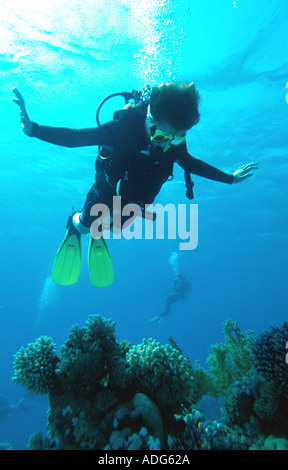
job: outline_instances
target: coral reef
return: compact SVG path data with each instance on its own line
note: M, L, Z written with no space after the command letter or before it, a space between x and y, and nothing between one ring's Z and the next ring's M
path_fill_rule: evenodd
M224 331L225 341L231 358L232 364L232 372L233 376L237 381L241 381L246 378L249 374L253 367L253 354L254 334L251 330L247 331L245 335L240 330L238 322L228 319L224 324Z
M222 423L215 421L205 421L204 415L198 409L193 409L191 410L184 410L182 415L177 416L178 420L184 422L185 424L182 431L180 431L175 435L169 435L168 438L169 450L231 450L248 449L249 442L241 430L234 430Z
M248 450L288 450L288 440L283 438L277 437L270 435L263 441L263 437L256 443L250 446Z
M249 387L249 383L245 382L241 383L240 382L236 384L236 386L231 388L225 399L225 407L226 421L233 425L243 426L245 424L250 421L250 417L253 413L253 405L254 401L252 395L251 390Z
M14 357L14 375L12 380L16 383L22 385L30 392L37 394L47 394L55 385L55 368L58 360L56 354L56 346L51 337L42 336L37 339L35 343L31 343L25 348L21 347Z
M262 422L271 423L277 418L278 411L279 407L279 399L280 393L275 389L274 385L270 383L259 377L256 382L254 381L253 391L254 399L253 409L256 415Z
M204 370L196 360L193 367L173 339L169 337L169 344L163 345L151 338L142 340L140 344L134 345L126 341L116 342L115 323L99 315L91 315L82 328L72 327L67 341L57 350L52 338L42 336L34 343L20 349L14 357L14 382L27 388L30 392L48 394L49 402L47 438L43 438L42 433L33 433L26 448L33 450L60 449L144 450L233 449L287 449L288 435L287 419L288 415L287 364L285 360L285 347L288 340L287 324L264 333L255 339L252 332L242 333L237 322L227 320L224 325L225 343L211 346L207 361L209 368ZM225 397L221 423L217 420L207 420L197 406L202 397L207 395L213 397Z
M31 435L30 435L27 446L27 450L53 450L55 447L55 443L50 443L49 439L47 438L43 438L43 436L41 432L36 432Z
M181 409L181 402L188 401L192 387L192 379L189 372L191 368L189 361L176 349L169 345L163 346L152 340L143 340L142 345L134 346L126 342L117 343L115 337L115 323L98 315L91 315L83 328L72 327L68 339L56 355L55 346L51 338L41 337L34 343L16 353L14 360L14 382L24 386L31 392L48 394L50 406L48 416L48 435L50 440L56 439L58 449L76 449L133 448L146 446L156 448L166 448L166 439L164 429L163 414L173 418L174 411Z
M165 444L164 428L160 411L153 401L145 395L141 393L137 393L131 402L122 407L117 410L113 424L115 430L111 433L108 445L105 448L105 450L117 450L121 449L138 450L145 449L156 450L163 449ZM138 432L135 432L135 425L138 420ZM139 430L139 423L144 424ZM132 431L131 424L133 424L134 432ZM148 429L152 430L150 435ZM130 427L126 424L130 423Z
M12 446L8 443L0 442L0 451L9 450L13 450Z
M135 385L138 390L149 395L158 405L163 410L169 410L176 412L184 401L191 396L193 388L193 382L191 374L191 365L188 359L183 356L178 349L169 345L162 345L151 338L143 340L141 344L130 348L126 356Z
M225 409L225 417L227 422L231 425L236 425L244 427L251 427L251 420L253 417L253 425L259 428L264 435L273 434L288 438L288 365L285 359L286 353L286 345L288 338L288 324L284 323L283 327L273 328L259 335L251 345L253 367L250 368L251 361L248 362L249 373L246 378L229 389L226 394Z
M207 361L209 368L210 369L206 370L200 366L199 362L195 362L194 367L191 373L194 381L194 394L194 402L197 403L205 394L215 398L227 395L230 387L238 381L244 380L253 370L253 353L252 349L253 343L253 334L250 330L244 336L239 327L238 322L234 322L228 319L224 324L224 328L225 344L219 344L211 345Z
M71 393L80 397L93 396L101 384L104 384L109 378L109 373L114 370L115 362L114 358L117 353L117 345L115 337L115 323L108 319L104 319L99 315L88 317L84 328L72 327L68 339L65 344L60 347L58 355L59 360L55 371L59 385L64 392Z
M288 339L288 323L284 323L282 327L272 328L260 335L255 342L253 349L254 353L255 368L267 381L274 385L276 391L277 390L288 398L288 364L285 359L287 351L286 346Z
M224 324L224 328L225 344L218 344L211 346L211 350L207 360L213 379L215 396L221 396L226 395L231 385L236 381L240 381L247 377L252 369L253 361L252 351L253 341L253 334L250 330L244 335L240 330L238 322L234 322L228 319Z

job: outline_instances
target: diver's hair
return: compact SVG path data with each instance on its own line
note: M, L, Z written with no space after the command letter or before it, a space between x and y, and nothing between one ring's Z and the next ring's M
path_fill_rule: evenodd
M166 82L152 88L150 103L150 110L155 121L163 122L163 121L167 122L174 127L178 129L182 129L186 130L190 129L200 121L200 114L198 108L200 96L193 82L191 83Z

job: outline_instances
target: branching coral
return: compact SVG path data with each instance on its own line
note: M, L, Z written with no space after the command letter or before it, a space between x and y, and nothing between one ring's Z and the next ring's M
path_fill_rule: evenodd
M164 346L151 338L149 339L143 339L142 343L131 347L127 353L126 358L129 364L129 369L132 375L137 390L147 394L151 399L155 401L162 410L177 410L181 403L189 398L193 390L193 380L191 374L191 366L189 360L182 355L179 350L167 345Z
M109 377L109 371L112 367L117 348L114 330L115 323L98 315L92 315L88 319L84 328L72 327L67 341L56 356L55 345L50 337L42 336L25 348L21 347L14 357L14 381L26 387L31 393L48 393L54 390L57 383L57 390L74 392L80 396L89 394L101 384L105 384Z
M64 390L70 391L79 396L88 396L94 393L97 388L99 388L99 384L106 385L109 378L109 371L112 370L113 363L117 350L117 345L115 337L115 323L98 315L89 316L84 328L75 327L71 328L68 340L60 347L59 354L59 361L57 365L56 373Z
M16 383L25 387L30 392L37 394L46 394L55 387L56 381L55 369L58 359L55 352L56 346L51 337L42 336L37 339L35 343L30 343L26 348L22 347L20 349L14 356L14 375L12 380Z

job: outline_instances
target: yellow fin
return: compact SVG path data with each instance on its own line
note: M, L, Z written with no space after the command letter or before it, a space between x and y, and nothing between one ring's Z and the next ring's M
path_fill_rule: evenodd
M71 285L77 282L80 273L81 263L81 235L74 229L69 228L62 243L57 252L52 271L52 280L58 284L65 286Z
M112 262L110 254L105 241L102 237L98 239L93 239L90 234L90 240L88 252L88 262L90 279L92 284L97 287L106 287L113 283L114 279L114 274Z

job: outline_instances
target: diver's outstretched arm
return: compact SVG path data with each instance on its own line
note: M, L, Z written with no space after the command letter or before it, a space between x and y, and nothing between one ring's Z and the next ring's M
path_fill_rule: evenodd
M124 121L118 120L113 120L105 123L100 127L84 129L72 129L60 127L43 126L31 121L26 110L24 99L16 87L12 89L16 97L12 99L19 108L20 114L21 126L25 134L31 137L35 137L45 142L61 146L72 148L99 145L108 145L113 147L119 145L119 139L121 139L121 145L126 146L122 143L129 140L131 136L127 133L131 131L127 127Z
M17 89L18 88L13 88L13 91L17 98L17 99L13 98L14 103L18 105L19 107L21 126L25 134L30 135L32 134L33 125L30 119L26 110L25 105L24 99L20 93Z

